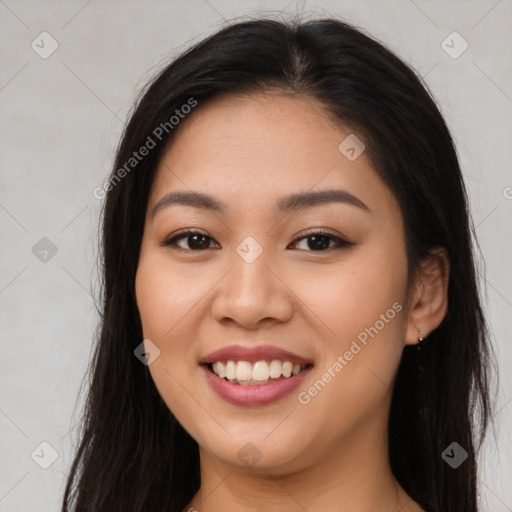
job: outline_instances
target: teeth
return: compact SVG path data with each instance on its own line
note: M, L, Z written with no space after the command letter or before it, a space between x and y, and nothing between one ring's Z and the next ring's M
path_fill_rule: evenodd
M236 379L239 381L251 380L252 376L252 364L246 361L238 361L237 367L236 370Z
M282 372L282 365L281 361L277 360L272 360L270 366L270 377L276 379L280 377Z
M214 373L220 377L234 383L238 383L244 385L255 385L268 383L269 379L278 379L282 376L288 379L292 374L296 375L302 371L307 365L295 364L289 361L272 360L267 362L263 360L252 363L247 361L237 361L229 360L225 362L219 361L213 363L212 368Z
M226 377L226 367L223 362L219 362L221 361L213 363L213 370L218 376L222 378Z
M231 380L236 378L236 366L235 362L231 360L232 361L227 361L225 369L225 376L226 378Z
M254 364L252 370L252 379L259 381L265 381L269 379L269 367L266 361L259 361Z

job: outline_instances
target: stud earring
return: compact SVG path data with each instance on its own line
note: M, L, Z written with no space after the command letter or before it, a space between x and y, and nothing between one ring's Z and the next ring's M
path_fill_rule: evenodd
M420 330L418 330L419 334L418 342L417 347L417 351L420 352L422 347L424 346L425 342L426 335Z

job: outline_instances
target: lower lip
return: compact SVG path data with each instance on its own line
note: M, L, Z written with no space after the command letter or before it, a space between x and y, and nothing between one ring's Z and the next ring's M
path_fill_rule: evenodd
M288 394L299 385L312 368L312 366L310 366L294 376L267 384L250 386L246 385L233 384L215 374L205 365L201 365L206 374L206 378L211 386L218 395L226 401L234 405L243 406L249 406L264 405L275 401L283 397Z

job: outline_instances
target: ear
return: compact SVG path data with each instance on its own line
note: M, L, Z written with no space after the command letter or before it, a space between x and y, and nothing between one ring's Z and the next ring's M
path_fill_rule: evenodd
M421 329L424 338L440 325L446 314L448 306L448 287L450 266L449 259L446 249L441 246L432 250L429 255L422 261L415 277L415 283L409 308L407 328L405 338L405 344L410 345L418 344Z

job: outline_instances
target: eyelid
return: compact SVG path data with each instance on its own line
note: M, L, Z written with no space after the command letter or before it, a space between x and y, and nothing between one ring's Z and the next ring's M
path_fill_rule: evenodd
M328 228L314 227L301 232L294 236L291 244L294 245L305 239L315 236L324 236L329 238L337 245L318 251L311 250L302 252L320 253L333 251L332 250L352 247L359 244L349 241L345 236L332 233ZM217 241L206 232L197 228L184 228L174 233L170 236L163 240L160 244L165 247L171 247L176 250L187 252L205 252L209 248L196 250L190 249L184 249L176 245L176 242L181 239L185 239L190 236L199 235L205 236L215 243L219 245Z
M300 232L293 237L295 241L306 237L315 235L320 234L326 236L331 236L338 239L348 242L344 236L344 235L337 233L333 233L330 228L316 227L312 227L314 228L309 228Z
M320 251L316 251L310 250L305 252L315 253L316 252L322 253L323 252L328 252L335 249L348 248L357 245L356 243L350 241L343 235L335 234L331 232L328 228L320 228L310 228L297 234L291 243L296 244L301 241L308 238L315 236L325 236L330 238L334 241L336 245Z
M159 243L161 246L168 247L174 246L175 249L190 252L203 252L206 250L198 251L194 251L190 249L184 249L180 247L176 246L175 242L181 239L185 239L190 236L197 235L201 235L209 238L216 243L215 239L206 232L200 229L196 228L183 228L174 233Z

